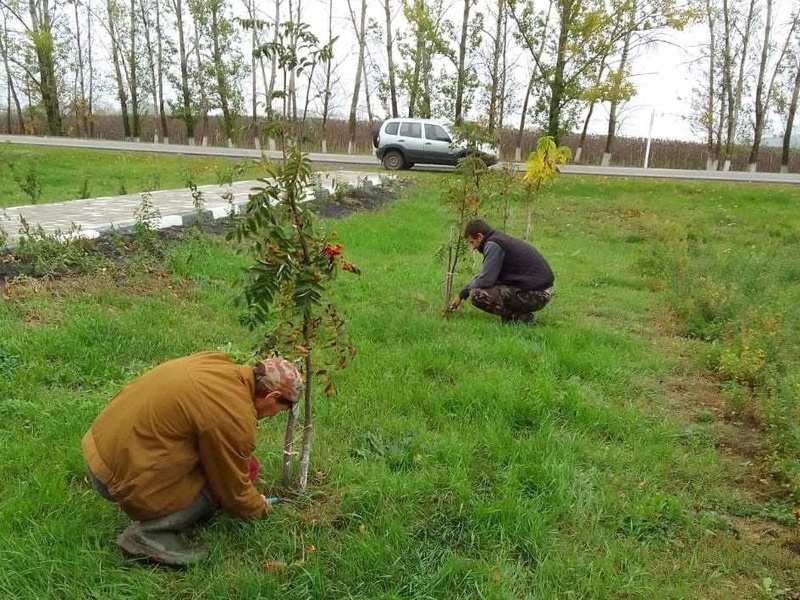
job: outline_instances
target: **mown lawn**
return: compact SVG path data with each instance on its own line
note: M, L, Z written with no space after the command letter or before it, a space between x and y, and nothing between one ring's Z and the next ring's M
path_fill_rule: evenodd
M532 236L557 273L557 294L534 327L505 326L466 305L451 319L442 318L444 269L434 256L447 237L450 219L440 200L442 174L435 174L383 210L328 222L363 275L339 277L334 295L359 354L337 377L338 395L316 402L311 494L283 503L264 521L243 524L221 515L202 534L213 550L209 561L182 572L130 564L112 544L127 520L89 489L78 442L97 412L124 382L163 360L203 349L226 347L244 353L256 337L241 326L234 290L246 258L235 255L223 240L192 234L168 248L164 259L140 257L81 276L15 281L0 289L0 523L0 598L355 598L366 599L537 598L775 598L800 594L796 513L797 358L800 305L796 259L800 214L793 188L575 178L563 178L535 204ZM260 428L261 487L277 495L282 421L264 421ZM521 235L524 219L518 209L508 232ZM475 256L465 266L460 283L481 263Z
M61 202L76 199L130 194L163 189L187 188L190 182L198 185L223 183L232 180L254 179L262 173L257 161L244 159L238 160L216 157L88 150L77 148L66 149L43 146L28 146L6 143L0 145L0 208L41 203Z

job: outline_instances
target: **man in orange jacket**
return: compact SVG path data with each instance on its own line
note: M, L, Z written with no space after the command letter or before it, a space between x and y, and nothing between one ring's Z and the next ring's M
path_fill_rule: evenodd
M257 419L273 416L291 407L298 400L302 383L300 373L290 361L274 358L263 360L252 366L238 365L221 352L204 352L162 363L124 387L101 412L82 440L82 449L92 485L102 497L115 502L135 521L118 536L116 545L130 555L172 565L184 565L203 558L203 548L187 546L179 533L221 508L238 518L257 518L271 510L270 501L259 493L253 485L251 463L256 444Z

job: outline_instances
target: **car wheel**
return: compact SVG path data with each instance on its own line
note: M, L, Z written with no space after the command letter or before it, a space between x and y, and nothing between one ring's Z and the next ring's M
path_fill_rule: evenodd
M405 161L402 154L396 150L390 150L384 155L383 160L383 164L386 169L391 171L403 169L405 168Z

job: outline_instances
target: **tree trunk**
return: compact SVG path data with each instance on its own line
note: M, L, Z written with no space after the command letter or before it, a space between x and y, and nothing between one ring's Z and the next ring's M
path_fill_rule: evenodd
M260 149L260 137L258 129L257 90L256 52L251 52L251 123L250 127L253 137L253 144L256 149ZM252 49L257 49L260 45L257 33L255 0L249 0L247 3L248 16L252 20L251 37L251 43Z
M522 160L521 153L521 147L529 101L536 78L535 72L532 72L530 76L526 92L524 96L519 125L515 150L515 160L518 161Z
M372 124L374 120L374 116L372 108L372 103L371 92L369 84L369 72L367 67L367 63L372 64L371 56L368 48L365 48L366 56L365 62L362 71L364 90L364 96L368 122Z
M588 126L592 117L596 102L590 102L589 106L582 130L574 156L574 162L578 165L581 161L583 146L588 133Z
M128 59L128 65L132 120L132 136L135 141L140 141L141 135L141 120L138 91L139 91L138 68L136 48L137 48L135 0L130 0L130 16L129 39L130 43Z
M19 133L25 133L25 127L23 115L20 102L15 87L9 60L7 30L5 21L3 25L2 35L0 35L0 54L2 54L3 62L6 73L8 95L13 101L16 110L19 128ZM7 107L8 133L12 133L11 116L11 102L8 102Z
M277 75L277 56L273 56L271 60L270 69L270 76L268 84L265 91L267 101L268 113L269 118L272 118L272 103ZM275 9L274 18L273 37L272 41L277 44L280 21L280 14L281 0L275 0Z
M508 66L508 47L509 25L507 10L504 5L503 16L503 26L501 60L499 99L496 108L498 115L495 128L499 131L498 138L502 140L502 132L505 125L506 107L507 109L506 97L509 71Z
M705 8L709 30L709 51L707 91L706 117L704 121L706 129L706 170L716 170L716 160L714 144L715 94L716 85L715 72L716 40L715 20L710 0L706 0Z
M158 56L152 42L150 34L150 28L149 9L145 7L145 0L139 0L139 7L142 24L145 43L145 52L147 56L148 70L149 68L152 90L152 94L154 111L158 112L158 108L160 105L158 81L155 64ZM162 140L165 134L165 130L161 122L157 119L155 142ZM155 10L158 11L158 3L156 2Z
M618 88L611 99L610 106L608 127L606 139L606 143L601 165L605 167L610 165L616 133L617 123L617 113L621 99ZM624 78L624 72L628 65L631 38L634 30L634 24L636 17L637 3L635 0L629 8L630 12L629 25L625 38L618 68L620 75L617 80L621 86Z
M725 19L725 48L728 67L727 102L728 116L724 155L719 158L723 161L723 168L726 172L730 167L733 150L742 102L748 55L756 10L756 0L750 0L749 8L744 27L739 23L731 23L728 1L723 0L723 8ZM732 69L733 65L733 52L728 38L733 39L734 32L742 30L741 44L736 84L733 85Z
M183 9L182 0L172 0L172 7L175 13L177 30L179 57L180 77L180 99L182 106L181 116L186 128L187 142L191 145L196 144L196 118L193 113L189 81L189 73L188 58L186 46L186 33L183 18Z
M489 100L488 129L490 133L494 132L497 122L497 109L500 81L499 68L501 51L505 48L505 44L502 38L503 20L503 16L505 13L505 0L498 0L497 4L498 8L494 39L492 49L492 67L488 75L490 79L488 92Z
M548 126L547 133L558 146L561 135L561 112L566 86L564 77L566 64L566 54L568 50L569 38L569 26L572 20L569 12L572 8L571 3L566 3L561 19L556 60L551 87L551 95L548 112Z
M58 82L55 71L55 45L52 34L49 0L41 0L39 7L34 0L29 0L29 9L31 21L31 35L40 75L39 88L46 118L48 134L58 136L62 135L62 119L60 110L58 90Z
M417 104L421 87L420 83L423 61L423 57L426 52L424 39L421 31L417 28L416 35L416 42L414 66L411 80L408 91L409 96L408 117L413 117L417 116L418 110Z
M329 116L332 93L331 92L331 86L333 63L333 59L327 59L325 67L325 80L322 101L322 125L321 138L322 152L327 154L327 124ZM328 33L328 44L333 44L333 0L329 0Z
M75 109L75 114L79 135L86 137L88 133L88 119L86 112L85 76L84 63L83 44L81 34L81 21L79 11L79 5L76 1L74 5L75 29L75 35L77 55L77 72L76 74L78 90L73 93L73 101Z
M87 56L89 76L88 87L87 109L88 123L88 132L89 138L94 138L94 123L93 110L94 88L94 67L92 47L92 13L91 0L87 0L87 50L88 56Z
M783 138L781 161L781 172L785 173L789 171L789 165L791 142L792 133L799 97L800 99L800 61L796 60L795 67L795 76L791 99L788 107L788 111L786 129L784 133Z
M396 78L396 67L394 61L393 48L394 42L393 38L392 19L390 7L390 0L384 0L383 4L384 8L386 25L386 44L388 67L388 80L390 99L391 117L395 118L399 116L397 99Z
M202 75L202 58L200 52L200 41L199 14L193 14L194 42L194 47L196 66L198 77L198 85L200 98L199 105L199 115L202 121L202 131L201 146L208 146L208 127L209 123L208 114L210 107L206 90L205 79Z
M457 69L456 92L454 114L454 121L456 125L460 125L463 120L463 99L466 76L465 69L465 64L467 48L467 39L470 11L472 0L464 0L461 31L459 43L459 48Z
M772 19L773 0L767 0L767 17L765 26L764 45L764 51L762 51L762 66L759 73L759 85L757 89L756 108L754 134L754 139L749 162L749 171L755 171L763 133L766 125L768 112L775 88L776 80L782 69L784 60L789 53L789 49L798 26L799 13L795 13L791 26L780 52L775 60L773 70L768 83L764 87L762 83L762 71L766 69L766 64L770 47ZM759 95L759 87L762 88Z
M308 331L307 324L304 328L304 336L306 347L309 351L305 357L305 370L307 383L305 387L304 402L304 421L302 441L302 446L299 463L298 486L301 491L307 488L310 459L311 446L313 435L313 424L312 397L311 395L312 387L309 381L312 373L311 352L311 341Z
M296 425L297 416L294 407L288 411L284 440L282 458L282 481L285 486L290 486L292 479L292 461L294 454L294 434Z
M219 43L220 37L220 16L219 11L223 5L219 2L212 2L210 7L212 48L214 68L216 78L218 98L223 115L223 122L224 132L228 145L231 145L234 140L235 130L234 117L230 108L229 95L229 87L225 72L225 66L223 62L222 53Z
M126 140L131 138L131 129L128 108L128 97L122 72L120 55L115 18L118 10L115 0L107 0L106 6L108 19L108 28L112 52L112 61L115 75L115 79L123 124L123 135Z
M352 154L355 150L355 143L356 123L358 100L360 92L361 78L364 67L366 14L366 0L361 0L361 11L358 20L352 9L351 0L347 0L349 12L356 36L358 45L358 56L355 74L355 80L348 121L348 154Z
M169 143L169 131L166 113L164 95L164 73L163 34L161 24L161 9L160 2L157 0L154 4L156 23L157 49L157 75L158 113L163 144Z

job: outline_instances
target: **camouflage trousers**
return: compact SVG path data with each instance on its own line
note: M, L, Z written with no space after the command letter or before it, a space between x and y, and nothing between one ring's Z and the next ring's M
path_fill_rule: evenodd
M525 291L509 286L500 285L489 288L470 290L470 300L475 307L488 313L498 315L505 321L533 321L532 313L541 309L551 300L553 293L553 287L538 291L529 290Z

